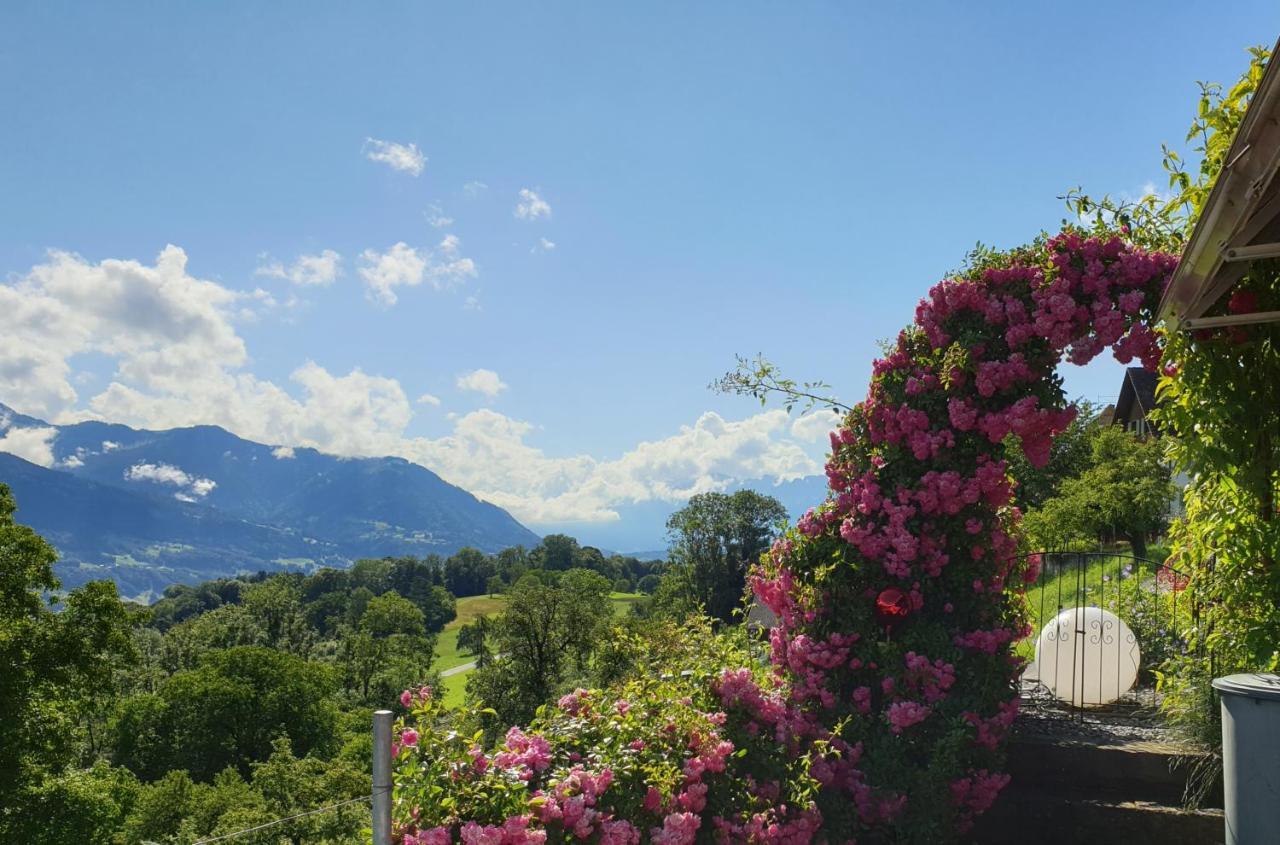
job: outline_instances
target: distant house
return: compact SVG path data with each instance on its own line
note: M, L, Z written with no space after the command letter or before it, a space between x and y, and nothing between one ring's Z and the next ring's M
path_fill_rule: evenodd
M1158 380L1157 374L1141 367L1128 367L1119 394L1109 419L1105 420L1105 424L1121 425L1127 430L1140 437L1149 435L1158 437L1160 433L1157 426L1149 418L1149 414L1156 406L1156 388Z

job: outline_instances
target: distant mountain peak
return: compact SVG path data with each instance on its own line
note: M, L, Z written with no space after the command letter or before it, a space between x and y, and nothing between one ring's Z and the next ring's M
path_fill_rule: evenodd
M92 420L58 427L0 404L0 439L13 429L55 429L47 444L52 459L46 467L20 457L0 453L0 480L13 486L23 521L49 536L63 557L58 573L70 586L95 577L113 577L129 595L162 588L167 581L204 579L249 570L345 564L365 556L449 554L466 545L492 552L514 545L534 546L540 538L503 510L444 480L430 470L400 457L343 458L305 447L271 446L247 440L218 426L202 425L155 431Z

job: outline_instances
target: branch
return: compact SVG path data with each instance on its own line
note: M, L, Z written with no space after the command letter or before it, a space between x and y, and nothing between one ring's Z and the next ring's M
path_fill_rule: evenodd
M752 360L740 355L736 355L736 368L710 384L709 388L717 393L750 396L759 400L762 406L766 405L770 396L776 394L781 395L784 408L789 414L797 404L803 403L802 415L817 407L828 408L836 412L849 412L853 408L838 401L833 397L816 392L830 387L825 382L817 381L798 383L784 377L776 366L759 354Z

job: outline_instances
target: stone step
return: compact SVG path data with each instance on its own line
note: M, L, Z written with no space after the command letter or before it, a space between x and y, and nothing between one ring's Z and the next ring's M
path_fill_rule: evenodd
M1196 765L1205 761L1205 756L1182 746L1164 742L1134 741L1099 744L1050 737L1020 736L1009 743L1007 770L1013 777L1013 785L1033 789L1087 794L1094 799L1113 802L1143 801L1174 807L1182 806L1188 781ZM1210 807L1222 807L1221 782L1214 784L1202 803Z
M1189 810L1148 801L1108 801L1079 790L1047 789L1011 785L992 809L979 819L970 840L975 845L1081 845L1129 845L1134 842L1155 845L1216 845L1224 841L1224 820L1221 810Z

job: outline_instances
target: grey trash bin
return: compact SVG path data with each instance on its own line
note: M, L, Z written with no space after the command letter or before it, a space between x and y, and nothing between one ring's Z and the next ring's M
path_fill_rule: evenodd
M1273 845L1280 842L1280 676L1272 674L1236 674L1213 680L1213 686L1221 693L1226 837L1226 845Z

